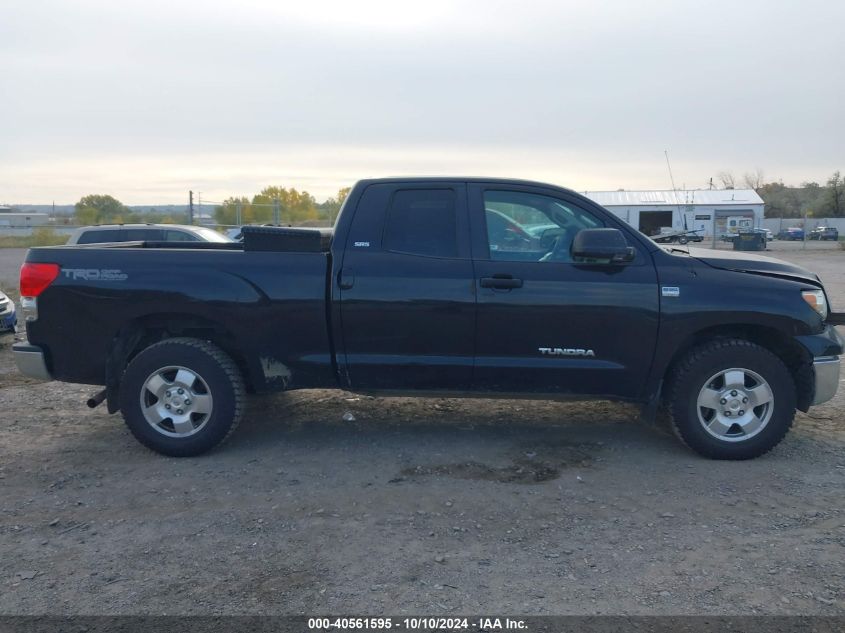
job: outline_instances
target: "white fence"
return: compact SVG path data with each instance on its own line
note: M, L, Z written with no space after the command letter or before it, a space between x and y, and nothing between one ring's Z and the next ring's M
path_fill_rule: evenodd
M806 228L804 218L767 218L762 221L761 227L769 229L776 233L789 227L800 227L811 230L817 226L836 227L841 234L845 233L845 218L817 218L813 217L806 220Z

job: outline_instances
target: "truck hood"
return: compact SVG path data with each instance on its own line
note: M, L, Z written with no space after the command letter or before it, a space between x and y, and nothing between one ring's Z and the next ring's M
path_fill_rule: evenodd
M739 254L732 251L722 251L699 248L688 248L690 256L712 267L719 269L785 278L807 282L817 286L821 286L819 276L801 267L782 260L770 257L745 253Z

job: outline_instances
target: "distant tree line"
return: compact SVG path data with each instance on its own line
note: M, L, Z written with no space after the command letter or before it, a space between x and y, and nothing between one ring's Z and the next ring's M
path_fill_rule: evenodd
M215 207L214 215L218 224L234 226L240 224L268 224L272 223L326 225L333 223L350 190L349 186L341 189L335 195L320 203L307 191L269 185L250 198L246 196L230 197ZM784 217L795 218L804 216L822 218L845 217L845 180L839 171L834 172L823 185L816 182L806 182L797 187L786 185L782 181L766 182L762 171L758 169L738 179L729 171L721 171L716 178L724 189L733 189L739 186L755 190L765 202L765 216L771 218ZM75 205L74 220L79 225L114 223L188 223L188 212L163 213L152 209L145 211L129 208L111 195L93 194L82 197Z
M351 188L346 187L339 190L336 195L318 203L310 192L277 186L268 186L250 198L245 196L228 198L221 204L215 207L214 214L217 223L223 225L252 224L269 224L277 221L282 224L332 224ZM188 223L188 212L176 211L165 213L151 209L147 211L129 208L111 195L101 194L90 194L81 198L74 206L74 222L79 225L134 223Z
M228 198L215 209L215 218L218 224L225 225L252 224L269 224L277 221L282 224L332 224L340 208L350 191L349 187L340 189L336 195L321 203L316 202L315 197L306 191L276 186L268 186L250 198L245 196Z
M724 188L729 189L737 188L737 185L756 190L765 203L765 216L771 218L785 217L794 218L806 216L822 218L845 217L845 180L839 171L834 172L823 185L816 182L806 182L797 187L786 185L781 181L773 182L765 182L763 172L759 169L754 172L746 173L740 182L729 170L718 173L717 178Z

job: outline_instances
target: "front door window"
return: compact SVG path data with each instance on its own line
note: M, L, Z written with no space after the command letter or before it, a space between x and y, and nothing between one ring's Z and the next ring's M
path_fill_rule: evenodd
M552 197L524 192L488 190L484 192L484 210L490 259L496 261L553 262L573 262L570 250L575 235L583 229L604 227L604 223L590 213Z

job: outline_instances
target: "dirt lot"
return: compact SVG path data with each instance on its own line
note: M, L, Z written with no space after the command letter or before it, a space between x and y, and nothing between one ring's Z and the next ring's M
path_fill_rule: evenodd
M833 401L798 417L793 433L771 454L752 462L724 463L699 459L662 431L637 423L635 408L607 403L574 404L436 399L375 399L334 392L313 391L256 399L240 429L221 450L202 458L179 460L160 457L136 444L118 417L83 406L91 388L61 384L35 384L14 373L6 336L0 346L0 614L331 613L688 614L844 614L845 606L845 389ZM845 310L845 251L791 250L775 254L820 272L839 310ZM356 421L341 421L351 411Z

